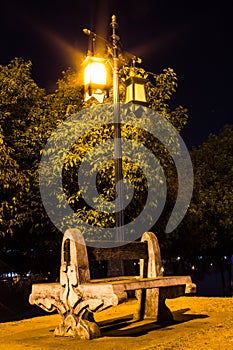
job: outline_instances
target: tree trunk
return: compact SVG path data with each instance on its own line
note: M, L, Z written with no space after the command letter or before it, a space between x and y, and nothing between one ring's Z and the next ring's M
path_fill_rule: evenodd
M228 284L229 292L230 296L233 296L232 285L232 255L230 254L228 255L227 256L227 268L228 280Z
M223 296L225 297L227 293L226 292L226 286L224 274L224 270L221 258L219 258L219 264L221 277L223 292Z

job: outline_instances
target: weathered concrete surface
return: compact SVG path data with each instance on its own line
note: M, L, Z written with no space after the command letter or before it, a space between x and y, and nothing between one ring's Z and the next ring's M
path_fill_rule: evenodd
M181 350L228 350L233 348L233 298L227 298L181 297L176 299L168 300L167 302L177 323L166 327L162 327L147 321L134 324L127 328L113 329L103 332L103 337L87 341L66 337L54 337L53 332L59 321L59 315L52 315L8 323L4 323L0 324L0 350L49 350L54 349L58 350L62 349L97 350L124 350L128 349L147 350L159 349L168 350L172 349ZM124 315L134 313L135 307L135 301L130 300L129 302L117 306L96 314L97 321L115 318Z

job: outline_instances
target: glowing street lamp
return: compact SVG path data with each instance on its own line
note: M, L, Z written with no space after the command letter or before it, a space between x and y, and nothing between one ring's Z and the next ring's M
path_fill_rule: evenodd
M102 58L91 56L87 56L84 62L83 61L84 73L84 100L87 101L92 97L97 98L98 102L102 103L107 95L108 92L107 87L107 77L106 60Z

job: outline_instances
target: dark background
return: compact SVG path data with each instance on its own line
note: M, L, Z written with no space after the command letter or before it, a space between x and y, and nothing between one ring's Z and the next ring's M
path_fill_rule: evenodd
M57 80L61 77L61 72L70 66L74 68L78 67L84 58L87 50L88 39L82 32L82 28L89 28L108 39L110 32L111 15L116 13L119 26L119 33L124 49L135 54L143 59L142 67L149 71L160 74L164 68L172 67L178 76L179 88L172 101L173 106L181 104L189 109L189 119L187 125L182 132L182 136L188 147L197 146L207 139L209 133L218 133L225 124L233 122L231 103L233 78L232 67L233 60L232 47L232 16L230 8L230 2L224 1L165 1L147 0L141 1L131 0L75 1L71 0L63 1L40 0L40 2L11 0L1 3L0 40L0 64L5 65L14 57L20 57L31 60L33 64L33 77L38 84L49 92L55 89Z

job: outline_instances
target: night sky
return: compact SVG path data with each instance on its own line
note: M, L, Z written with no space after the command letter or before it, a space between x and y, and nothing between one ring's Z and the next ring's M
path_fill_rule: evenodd
M112 14L116 14L119 27L118 32L124 49L137 55L143 59L142 67L151 72L160 73L164 68L172 67L178 76L179 88L172 101L174 105L183 105L189 109L189 120L181 135L188 147L197 146L207 139L209 133L217 133L227 123L233 123L232 107L233 91L233 48L232 13L230 9L230 2L222 1L217 2L206 0L189 1L125 0L118 1L104 0L95 1L91 0L83 1L75 0L58 1L41 0L37 2L25 0L8 0L1 4L0 41L1 41L0 64L8 64L13 57L20 57L31 60L33 64L33 77L39 86L46 88L48 92L54 90L56 82L61 76L61 71L66 70L69 66L74 68L80 64L84 58L87 50L88 39L82 32L82 28L88 28L107 38L110 34L110 24Z

